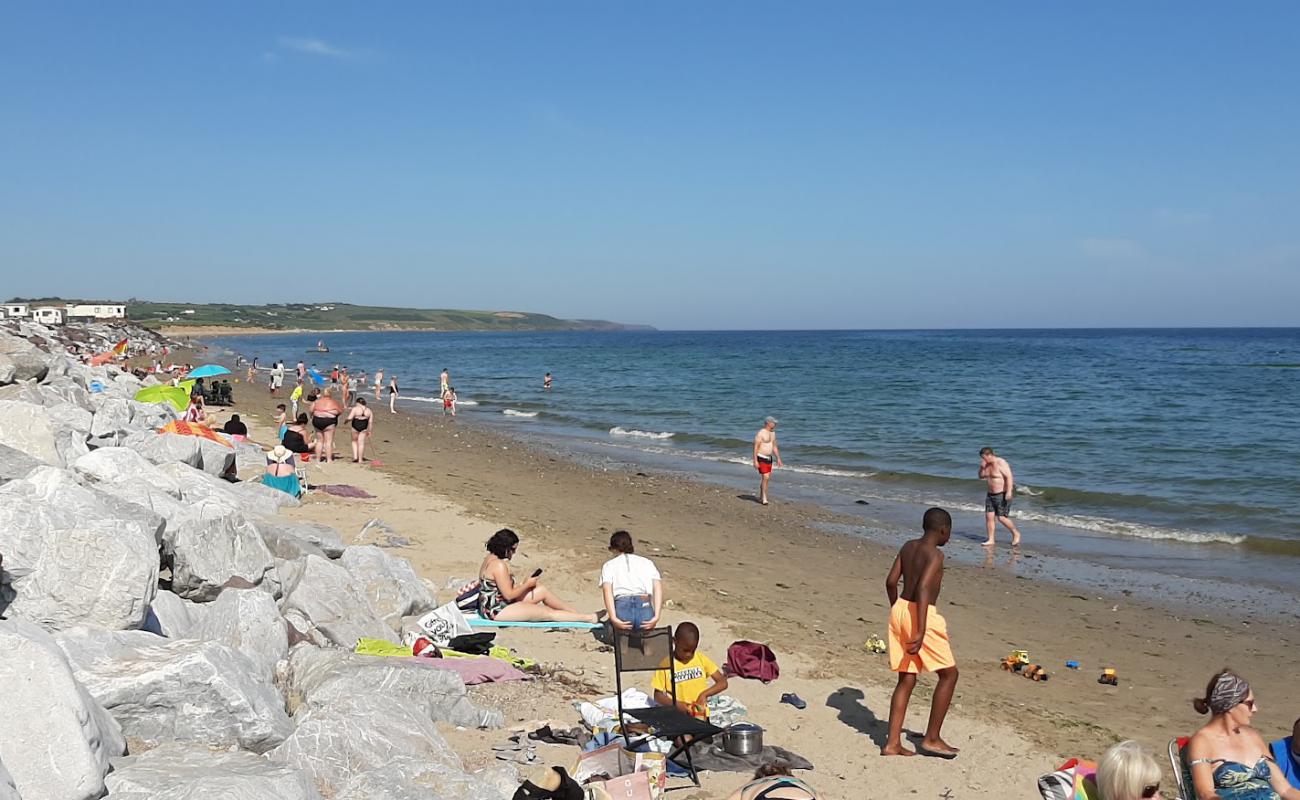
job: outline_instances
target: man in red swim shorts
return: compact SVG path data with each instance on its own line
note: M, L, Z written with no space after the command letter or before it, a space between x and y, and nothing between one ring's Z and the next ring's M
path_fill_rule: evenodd
M767 416L763 426L757 433L754 440L753 459L754 466L761 476L760 481L759 502L764 505L768 504L767 491L771 473L774 466L778 467L783 466L780 455L775 432L777 421L774 417Z

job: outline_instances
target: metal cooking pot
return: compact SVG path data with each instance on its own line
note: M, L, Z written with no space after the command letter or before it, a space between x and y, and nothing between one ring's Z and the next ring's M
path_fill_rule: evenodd
M754 723L734 723L723 731L722 736L724 750L731 755L742 756L756 755L763 750L763 729Z

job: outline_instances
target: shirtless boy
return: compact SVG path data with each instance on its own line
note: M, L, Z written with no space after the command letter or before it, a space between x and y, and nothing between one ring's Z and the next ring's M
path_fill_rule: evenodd
M757 433L754 439L753 460L754 467L760 474L760 483L759 502L764 505L768 505L768 498L767 491L771 473L774 466L779 467L783 466L780 455L775 432L777 421L774 417L768 416L765 420L763 426Z
M987 538L983 545L990 546L994 545L995 520L1007 528L1012 533L1012 546L1020 545L1021 535L1009 515L1015 487L1014 479L1011 467L1005 459L998 457L990 447L984 447L980 451L979 477L987 481L987 490L985 505L986 531Z
M891 699L887 743L880 749L883 756L911 756L917 753L902 746L901 735L908 704L920 671L935 671L938 677L926 731L917 751L923 755L949 759L957 757L958 750L944 742L940 733L958 680L958 672L948 636L946 621L934 606L940 594L945 557L940 550L950 539L952 522L948 511L935 507L924 513L922 537L905 543L899 551L886 580L886 592L891 605L888 650L891 669L898 673L898 682ZM904 590L900 598L898 587L901 578Z

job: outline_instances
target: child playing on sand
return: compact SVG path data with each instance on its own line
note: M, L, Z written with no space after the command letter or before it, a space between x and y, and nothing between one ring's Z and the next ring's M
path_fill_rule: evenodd
M661 705L672 704L671 685L670 681L675 679L677 708L702 720L708 720L708 699L725 691L728 684L726 676L709 657L698 651L699 641L699 629L694 623L684 622L676 627L673 638L673 669L675 674L671 679L666 669L657 670L652 680L652 687L655 700Z
M890 705L887 742L881 749L882 755L916 755L901 745L901 734L908 704L920 671L932 671L938 674L938 684L934 692L926 733L917 750L923 755L951 759L957 756L958 750L941 740L941 729L959 676L950 644L945 620L933 606L940 593L945 558L940 550L950 539L952 522L948 511L935 507L924 513L922 537L905 543L899 551L886 580L886 588L891 607L888 649L891 669L900 674ZM902 596L897 592L900 578L904 584Z

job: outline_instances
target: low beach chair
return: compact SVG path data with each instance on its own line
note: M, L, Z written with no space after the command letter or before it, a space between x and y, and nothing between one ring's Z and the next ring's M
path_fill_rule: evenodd
M693 763L691 751L693 747L706 742L724 731L720 728L684 712L676 707L675 673L672 669L672 628L667 626L643 631L614 631L615 670L618 712L620 725L627 716L650 727L650 734L633 741L633 736L625 735L630 747L651 737L665 739L675 743L666 756L667 760L686 771L695 787L700 785L697 771ZM672 705L633 709L624 709L621 676L623 672L656 672L663 669L669 670Z
M1189 737L1178 737L1169 741L1168 752L1172 772L1176 782L1179 800L1197 800L1189 766L1185 757Z

